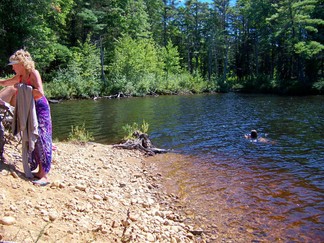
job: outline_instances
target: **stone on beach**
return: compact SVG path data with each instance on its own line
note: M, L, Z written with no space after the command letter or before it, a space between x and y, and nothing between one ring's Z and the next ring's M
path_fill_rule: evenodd
M9 216L5 216L5 217L0 218L0 224L5 225L11 225L15 223L16 221L17 220L13 217Z

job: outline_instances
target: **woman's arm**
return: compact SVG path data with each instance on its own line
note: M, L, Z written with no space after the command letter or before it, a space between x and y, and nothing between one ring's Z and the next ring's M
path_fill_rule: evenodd
M17 75L13 77L8 79L2 80L0 80L0 86L12 86L19 82L19 76Z
M33 75L31 79L32 85L34 87L33 91L33 95L35 99L41 98L44 94L43 88L42 81L41 77L38 71L33 69L32 74Z

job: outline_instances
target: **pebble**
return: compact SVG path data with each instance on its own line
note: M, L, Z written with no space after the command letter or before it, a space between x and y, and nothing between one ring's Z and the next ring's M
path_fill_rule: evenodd
M95 195L92 197L96 200L103 200L103 198L99 195Z
M49 220L52 222L56 220L58 218L58 214L55 212L50 212L49 216Z
M86 188L88 188L84 185L79 184L75 186L75 188L81 191L86 191Z
M1 173L2 176L6 176L10 173L6 170L2 170Z
M0 218L0 224L5 225L10 225L15 224L16 220L14 217L9 216L5 216L5 217Z
M151 242L155 242L155 238L153 234L149 233L147 233L147 237L146 235L147 241Z

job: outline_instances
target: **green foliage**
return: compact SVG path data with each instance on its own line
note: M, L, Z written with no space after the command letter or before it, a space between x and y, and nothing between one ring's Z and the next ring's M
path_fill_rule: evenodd
M321 79L317 82L314 83L312 88L318 92L322 94L324 93L324 78Z
M148 92L149 87L155 86L156 77L161 75L162 71L161 68L162 64L159 60L156 48L151 39L133 39L128 36L126 36L118 40L114 58L109 68L111 83L115 91L122 92L126 94L134 95L137 92ZM153 78L151 80L147 77Z
M256 92L269 93L274 92L280 89L280 83L278 80L274 79L267 75L261 75L261 74L257 76L250 76L246 78L239 83L238 83L236 87L240 87L241 89L242 90L250 92Z
M27 7L31 12L31 17L27 19L32 22L28 28L30 36L26 40L25 45L32 54L40 70L45 70L49 68L51 64L57 60L59 54L61 54L63 49L62 37L66 35L67 23L68 14L69 14L74 4L74 0L57 0L51 1L45 0L47 1L37 1L37 3L28 2ZM65 47L65 52L67 52Z
M125 10L123 17L123 24L122 22L124 29L123 34L131 36L132 38L143 37L148 38L151 34L149 30L150 28L149 20L147 11L146 10L146 6L143 0L128 0L126 5Z
M190 91L194 93L198 93L203 92L206 86L206 82L202 77L198 71L196 71L192 77L191 75L189 79L182 79L182 82L180 83L180 87L184 89L187 88L189 88Z
M153 93L170 94L186 92L227 91L234 87L256 90L274 90L297 87L320 87L322 75L323 49L323 19L322 0L285 0L279 1L247 0L237 0L233 7L230 0L198 1L185 1L180 5L179 1L131 0L124 1L112 0L38 0L32 1L10 0L1 0L0 15L0 75L5 75L12 70L7 65L8 57L17 49L24 48L30 51L43 78L46 95L50 98L85 98L101 95L108 95L120 92L130 95L140 96ZM107 77L103 84L100 78L104 71Z
M180 58L177 49L170 41L165 49L157 47L151 39L133 39L128 36L125 36L118 41L114 58L109 68L111 84L111 91L118 92L122 92L129 95L139 96L154 93L164 94L171 93L189 93L187 92L199 93L206 89L207 84L197 71L194 76L185 71L181 70L180 65Z
M102 84L100 80L100 61L97 47L91 44L89 38L85 43L81 44L80 42L79 47L72 48L71 58L66 68L57 71L51 83L46 84L46 95L50 98L63 98L67 99L74 98L87 98L91 97L98 96L102 87Z
M216 77L216 75L212 75L209 81L206 81L206 86L204 92L219 92L221 91L219 83L219 78Z
M177 47L176 48L170 40L169 39L167 46L160 49L160 57L164 65L163 65L166 76L167 79L168 77L169 72L170 73L175 74L179 73L181 69L180 64L180 60L179 53Z
M296 53L301 55L307 59L309 59L318 54L324 50L324 45L318 42L314 41L311 41L307 42L303 41L301 42L297 42L299 43L295 44L295 49Z
M45 22L41 25L34 26L33 25L32 30L34 33L29 43L29 50L32 54L34 58L37 63L38 68L41 70L48 68L49 64L53 61L55 60L55 55L58 39L58 38L50 27L46 26Z
M83 28L88 30L88 32L92 31L95 33L97 33L104 29L106 26L106 24L100 23L99 20L99 15L103 14L99 11L95 11L91 9L85 8L84 8L80 11L82 12L77 13L77 15L81 20L81 21L83 24Z
M320 3L316 0L306 0L302 1L296 0L284 0L272 5L274 13L266 20L274 31L273 38L278 42L276 49L278 57L278 62L277 66L280 71L279 74L280 79L288 80L297 77L301 83L305 82L305 78L306 73L300 68L298 70L293 67L295 65L303 59L310 59L314 57L323 50L323 46L320 42L312 40L312 35L318 32L318 27L323 24L323 20L314 18L312 16L316 7ZM288 61L290 58L292 61Z
M61 82L56 82L44 83L44 89L46 97L50 99L68 99L72 98L70 89L67 82L63 82L63 81Z
M71 130L68 136L68 141L77 142L85 143L94 140L92 133L91 134L88 130L87 132L86 130L84 122L81 126L71 126Z
M121 128L124 130L125 134L124 138L122 138L126 141L130 139L131 139L135 138L133 134L136 132L147 134L147 133L149 129L149 125L144 119L141 125L140 125L135 122L131 125L127 124Z

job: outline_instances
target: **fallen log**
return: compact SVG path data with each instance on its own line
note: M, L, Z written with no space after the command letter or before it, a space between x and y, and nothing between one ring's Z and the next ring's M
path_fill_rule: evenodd
M150 155L154 155L160 153L164 153L168 152L168 150L157 148L154 146L153 145L147 134L139 132L140 131L135 131L133 134L132 139L129 139L122 143L113 145L113 147L121 148L125 149L134 150L140 150L144 152L145 154Z
M48 102L51 104L57 104L61 102L61 100L52 99L48 99Z

